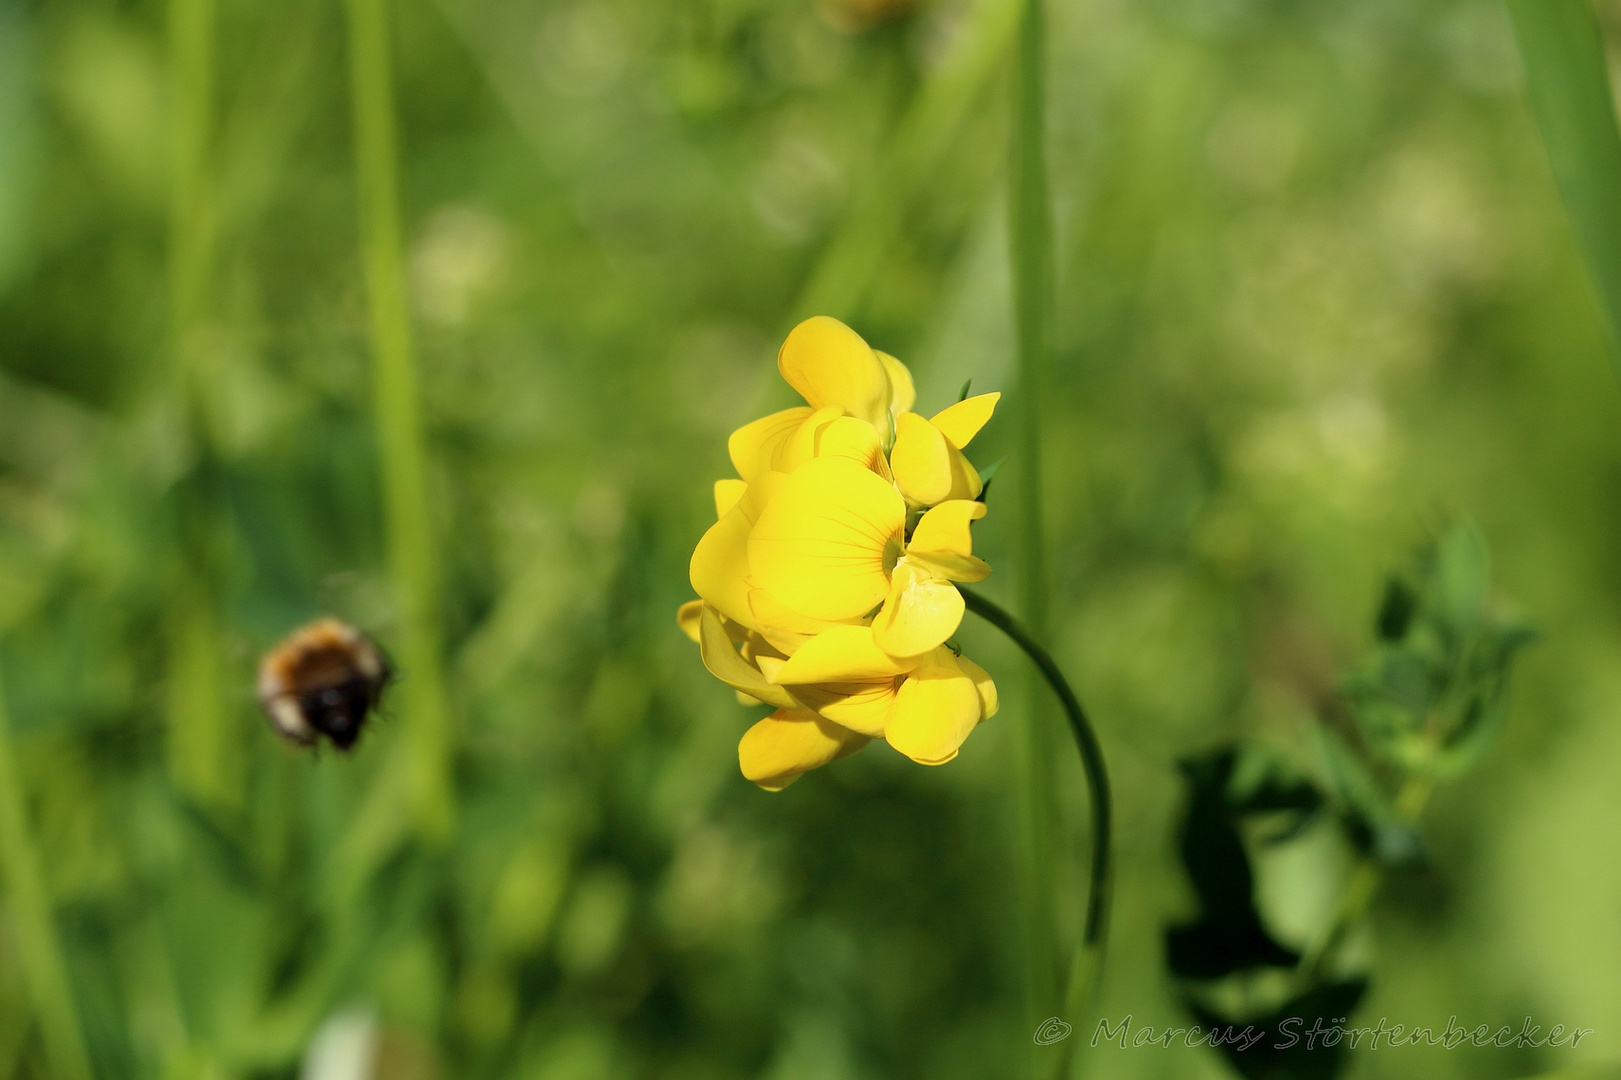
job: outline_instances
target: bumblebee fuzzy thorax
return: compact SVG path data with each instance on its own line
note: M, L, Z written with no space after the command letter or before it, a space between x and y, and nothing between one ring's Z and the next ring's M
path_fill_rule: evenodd
M260 703L279 734L299 745L312 745L324 734L341 751L353 746L370 712L376 708L392 672L380 650L356 628L336 619L324 618L297 629L264 656L260 665L257 688Z

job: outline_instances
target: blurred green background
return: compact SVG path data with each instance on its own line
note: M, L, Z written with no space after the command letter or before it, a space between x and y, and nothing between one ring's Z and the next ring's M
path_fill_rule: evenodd
M403 228L442 595L454 810L435 832L371 802L407 729L388 708L351 757L278 743L252 700L256 656L301 621L332 612L394 647L402 619L389 580L357 221L344 10L328 0L218 0L210 94L187 101L187 0L0 0L0 702L72 996L98 1077L842 1079L1025 1076L1032 1038L1020 1006L1012 737L1028 687L1018 655L981 626L963 632L1008 704L946 768L921 769L880 745L769 795L738 776L735 743L754 715L708 675L673 621L733 427L791 400L772 368L776 344L800 314L833 313L914 368L925 413L953 401L960 383L1008 391L1013 345L1006 226L1008 0L397 0L393 7ZM1497 592L1544 636L1522 662L1507 730L1476 771L1438 794L1425 819L1429 863L1389 883L1356 947L1374 982L1358 1019L1594 1027L1577 1050L1403 1049L1353 1054L1352 1077L1508 1078L1621 1054L1621 402L1601 322L1527 109L1510 21L1495 0L1084 0L1051 6L1050 141L1060 291L1046 461L1056 654L1095 716L1115 777L1120 872L1101 1014L1161 1026L1188 1022L1163 971L1161 933L1191 902L1174 850L1179 757L1243 736L1315 768L1310 718L1367 648L1382 575L1445 522L1470 517L1492 545ZM0 1077L59 1077L23 975L32 938L17 886L0 893ZM1344 853L1325 843L1263 868L1259 886L1281 938L1300 942L1330 907ZM1101 1048L1078 1053L1081 1074L1123 1078L1228 1076L1210 1050ZM1011 602L1012 505L994 498L978 544L995 567L986 592ZM1070 836L1085 822L1078 765L1064 760ZM1014 442L1004 416L974 446L982 465ZM1065 865L1066 938L1074 939L1084 882ZM1598 9L1621 48L1621 2ZM342 1061L377 1046L371 1074Z

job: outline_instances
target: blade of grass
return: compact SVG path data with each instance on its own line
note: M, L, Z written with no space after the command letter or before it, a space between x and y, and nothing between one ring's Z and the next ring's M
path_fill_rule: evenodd
M382 464L389 572L400 617L401 707L405 737L400 773L391 768L379 775L377 783L405 782L412 795L417 825L426 836L441 837L449 830L452 809L449 791L449 716L445 693L439 611L439 568L428 505L419 390L405 289L398 208L397 141L386 0L347 0L352 104L363 269L368 298L374 379L374 404Z
M170 118L170 183L168 281L173 377L196 447L199 462L176 487L176 507L179 518L177 599L170 609L166 756L171 777L179 788L204 805L232 805L241 789L232 720L227 707L213 584L219 576L214 553L217 512L209 493L214 443L209 403L217 378L210 369L215 353L207 345L208 296L215 258L214 186L211 168L216 89L214 50L217 14L214 0L168 0L167 15Z
M896 129L881 163L847 210L809 276L794 309L794 321L820 314L849 319L890 249L909 210L941 164L964 120L1007 52L1021 9L1021 0L981 0L955 32L950 47L913 100Z
M187 552L179 569L180 577L168 613L168 662L165 691L165 754L170 777L188 796L205 806L235 806L241 789L234 735L226 702L224 660L220 652L220 634L207 581L212 577L206 559L195 550L207 540L206 529L185 528L181 548ZM211 512L195 489L195 478L189 478L180 493L183 515L195 519Z
M1018 584L1025 625L1036 640L1046 640L1048 620L1044 541L1041 404L1045 394L1053 288L1051 230L1045 159L1045 53L1044 0L1022 0L1014 78L1014 108L1009 213L1017 349L1018 421L1015 473L1019 479ZM1038 673L1030 673L1024 724L1020 730L1021 850L1024 885L1026 1023L1031 1031L1059 1007L1052 824L1056 819L1054 750L1044 686ZM1033 1076L1043 1076L1052 1066L1051 1056L1038 1047L1032 1060Z
M1617 369L1621 374L1621 143L1599 27L1586 0L1509 0L1508 5L1524 62L1527 92L1574 235L1610 325Z
M0 293L4 292L22 269L28 244L30 197L35 180L36 136L33 94L34 69L29 20L21 4L0 5Z
M194 394L204 390L197 367L208 357L196 339L204 316L213 242L213 187L210 174L210 150L214 111L214 47L216 12L213 0L169 0L167 15L171 141L170 228L170 317L181 381Z
M54 1076L64 1080L91 1080L90 1060L65 966L42 873L38 850L29 831L26 804L14 759L3 689L0 685L0 883L13 926L23 969L23 976L39 1020L40 1030Z

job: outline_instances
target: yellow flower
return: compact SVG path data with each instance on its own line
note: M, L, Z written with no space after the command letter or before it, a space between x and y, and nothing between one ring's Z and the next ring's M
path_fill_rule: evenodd
M727 449L739 477L715 483L716 521L696 546L689 571L700 600L683 605L677 621L700 646L705 666L747 701L766 703L778 710L751 728L738 747L744 776L777 791L804 773L881 738L920 764L951 761L974 726L997 711L996 690L988 675L948 644L964 614L964 601L954 582L982 581L991 568L972 554L970 523L985 515L980 477L961 451L990 418L999 394L968 398L929 418L913 413L914 385L905 365L870 346L839 321L818 316L795 327L778 354L779 371L808 403L747 424L731 435Z

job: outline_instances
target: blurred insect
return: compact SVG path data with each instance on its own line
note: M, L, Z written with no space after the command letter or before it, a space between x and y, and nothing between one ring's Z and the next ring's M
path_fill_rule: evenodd
M323 618L297 629L262 657L257 687L260 703L280 735L301 746L314 745L323 734L340 750L347 750L354 744L368 715L376 708L394 672L382 652L361 631L337 619Z

